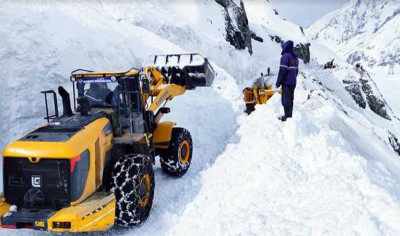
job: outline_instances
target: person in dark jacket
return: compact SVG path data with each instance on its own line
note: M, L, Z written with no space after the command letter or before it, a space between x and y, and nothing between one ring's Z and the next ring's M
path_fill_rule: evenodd
M281 55L282 55L280 62L280 67L277 81L276 86L278 89L282 85L282 106L283 104L285 114L280 118L282 121L286 121L286 119L292 117L293 104L294 96L294 92L296 85L296 80L298 73L298 59L294 52L293 47L293 41L289 40L282 44L282 51Z

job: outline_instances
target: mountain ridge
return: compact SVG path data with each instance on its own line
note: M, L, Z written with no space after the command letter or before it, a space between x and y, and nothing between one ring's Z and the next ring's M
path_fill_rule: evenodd
M360 62L372 68L377 67L384 69L389 73L393 70L399 71L400 53L400 0L384 0L380 1L368 0L364 1L358 0L351 0L341 8L330 13L323 17L308 28L306 32L309 38L323 42L330 47L335 49L340 56L345 59L348 63L353 64Z

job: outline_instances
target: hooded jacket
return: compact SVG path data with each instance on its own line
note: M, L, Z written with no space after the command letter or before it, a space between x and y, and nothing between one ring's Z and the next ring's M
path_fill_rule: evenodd
M282 55L280 62L280 67L278 77L276 84L276 87L280 87L282 85L296 85L296 79L298 72L298 59L294 52L293 47L293 41L290 40L285 42L282 45L282 51L281 55Z

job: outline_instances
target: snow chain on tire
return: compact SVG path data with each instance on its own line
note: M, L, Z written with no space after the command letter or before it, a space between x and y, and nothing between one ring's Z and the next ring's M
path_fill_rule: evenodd
M150 157L140 154L130 154L122 157L117 161L112 172L111 185L111 192L115 193L116 201L116 206L115 223L116 225L128 227L140 225L146 220L149 215L152 205L154 193L154 175Z
M173 128L171 137L170 144L167 150L163 152L160 156L160 160L161 166L164 172L173 176L177 176L177 177L181 176L186 173L190 166L192 157L192 139L190 134L188 130L181 128Z

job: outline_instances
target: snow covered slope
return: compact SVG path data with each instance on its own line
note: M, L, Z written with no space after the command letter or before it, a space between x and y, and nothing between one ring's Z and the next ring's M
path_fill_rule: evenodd
M100 69L125 69L139 65L146 55L162 53L199 52L210 59L218 74L212 88L200 88L186 93L170 102L171 112L165 119L176 121L178 125L190 129L194 143L193 163L187 174L181 178L172 178L162 173L159 163L155 166L156 190L150 217L141 227L130 229L112 229L106 235L166 235L293 234L399 234L400 206L400 159L389 144L388 131L400 138L399 132L394 129L400 125L398 119L386 120L368 109L362 109L345 89L343 82L349 75L356 80L359 74L351 68L343 68L337 73L322 70L317 62L336 54L327 49L318 51L310 65L301 64L301 74L296 92L294 118L283 124L275 118L281 113L280 95L276 95L267 105L260 106L249 117L243 113L242 88L251 84L253 78L270 66L274 73L279 66L280 45L270 40L270 35L302 42L306 41L298 26L280 19L267 1L244 1L251 30L264 39L263 43L253 41L253 56L246 51L238 51L225 40L225 24L222 6L211 0L193 1L121 1L103 1L22 4L2 3L0 11L0 77L3 83L1 94L0 112L1 147L36 126L43 123L44 105L40 90L55 89L60 83L69 89L68 74L76 68ZM0 235L40 235L44 234L25 230L10 231L2 229Z
M44 2L20 4L2 3L0 19L4 26L0 28L0 35L3 39L0 43L1 78L5 78L1 98L8 97L1 105L0 126L4 136L0 141L0 149L17 136L21 135L33 126L29 121L35 121L35 125L40 124L44 109L43 98L39 97L41 90L53 89L60 83L70 89L68 79L70 71L80 67L98 70L110 68L123 69L140 66L143 59L150 54L192 52L200 52L229 72L238 81L252 80L261 70L265 72L267 65L272 67L279 63L280 45L268 39L270 32L284 37L271 29L258 33L267 40L254 51L258 56L252 57L245 51L238 51L225 40L225 23L221 6L212 0L177 2L156 1L148 2L137 0L128 4L123 1L115 3L90 1L82 3L63 1L63 3L48 3ZM282 32L299 31L296 25L288 25ZM252 16L249 21L263 28L262 23L254 21ZM274 12L265 4L263 11ZM19 128L9 129L9 126L17 123ZM30 110L25 102L27 97L30 101ZM300 42L306 39L299 36L295 38ZM278 19L274 18L274 26L278 25ZM263 25L268 22L265 18Z
M340 9L330 13L323 17L306 30L307 36L312 41L314 58L318 63L323 64L334 58L340 70L335 72L353 98L360 107L373 110L377 114L387 118L392 115L398 121L400 105L397 97L394 93L400 84L400 6L400 0L371 1L373 0L360 1L351 0ZM354 65L359 62L363 65L363 69L357 70ZM397 143L393 148L400 153ZM390 132L394 130L397 132L398 128L392 128ZM379 107L385 108L382 111ZM379 121L375 124L380 125Z
M127 10L123 4L107 5L91 2L79 4L71 3L63 4L26 4L22 6L14 4L6 4L1 7L0 21L5 26L0 28L0 35L4 39L0 44L1 75L4 80L2 97L6 101L1 103L1 129L4 133L0 144L1 148L17 136L22 134L33 127L32 121L36 120L35 125L42 123L44 101L40 94L41 90L56 88L59 83L69 88L71 87L68 78L71 71L77 68L89 68L94 70L109 69L127 69L133 66L140 67L142 59L151 54L170 53L177 53L186 52L182 48L131 22L121 21L113 17L125 15L118 11ZM141 12L133 5L130 7L136 11ZM142 10L146 8L152 9L152 6L143 6ZM156 15L157 9L154 10L151 15ZM141 15L132 14L141 19ZM158 34L163 35L165 30ZM25 100L31 101L28 105ZM10 129L10 125L16 128Z
M271 66L274 70L276 66L276 57L280 57L281 47L276 47L275 36L283 40L291 40L295 42L295 45L301 43L305 44L307 40L298 26L291 22L282 20L281 16L276 15L271 5L261 1L246 1L245 6L250 26L253 32L265 40L261 43L253 40L254 57L258 58L265 65ZM270 39L274 36L274 40Z
M371 67L379 67L387 73L391 73L396 70L399 74L400 68L400 0L383 0L379 1L373 0L351 0L345 6L323 17L305 31L312 38L324 43L344 58L351 64L355 64L356 62L360 62Z
M285 123L278 121L280 101L277 96L265 106L258 106L256 111L249 116L242 116L239 120L240 127L237 132L236 142L228 145L226 151L220 156L212 167L203 173L202 186L198 195L186 208L178 223L168 232L172 235L187 232L199 235L235 235L239 234L252 235L261 235L266 234L278 235L290 233L296 235L347 235L351 234L370 235L394 235L399 233L400 205L398 197L399 191L397 178L388 172L378 157L384 155L391 158L396 158L389 149L381 144L374 146L367 146L380 140L375 135L372 129L364 127L354 120L354 113L347 116L343 113L335 103L336 95L323 93L322 89L327 83L320 85L309 77L302 79L302 85L296 92L295 117ZM340 83L329 83L331 89L335 88L340 89ZM375 157L363 155L367 153L380 155ZM366 129L361 137L359 129ZM309 92L311 88L315 89L311 96ZM357 150L357 146L365 150Z

